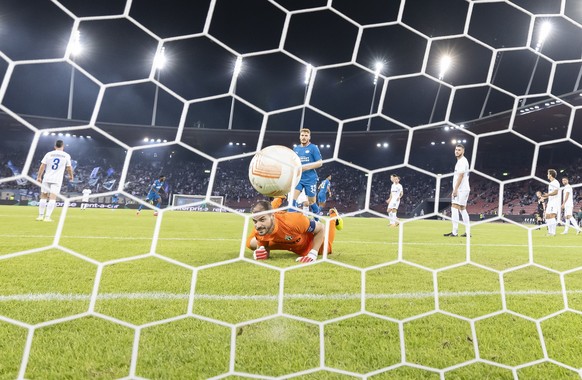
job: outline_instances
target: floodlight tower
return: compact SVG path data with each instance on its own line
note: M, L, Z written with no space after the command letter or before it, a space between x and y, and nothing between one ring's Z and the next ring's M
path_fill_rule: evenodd
M382 62L377 62L376 61L374 74L375 74L373 83L374 87L372 99L370 109L369 116L367 124L367 131L370 131L372 116L375 99L377 90L378 78L382 71L384 66Z
M166 62L165 51L165 47L162 47L161 49L154 59L154 68L156 71L156 80L159 82L162 69L165 67ZM157 105L158 101L159 89L158 85L156 84L155 90L153 107L151 125L155 127L157 112Z
M313 66L309 63L306 67L304 83L305 85L304 103L306 102L309 86L310 83L313 70ZM300 124L300 130L303 129L304 124L305 114L306 105L304 104L302 111L301 119Z
M233 95L231 103L230 113L229 118L228 127L229 131L232 127L234 111L235 100L234 95L236 91L236 87L238 75L240 74L242 67L242 57L238 56L236 60L233 72Z
M541 53L544 44L551 31L552 27L550 22L546 21L542 23L539 34L538 39L535 50L540 53ZM525 95L528 95L536 72L540 57L540 55L536 53L536 58L528 84L526 90ZM526 102L526 98L521 99L521 106L524 106Z
M439 65L440 70L438 80L442 81L446 73L450 68L452 64L452 60L450 56L444 55L441 59ZM440 92L442 85L440 81L438 87L437 92L429 120L429 124L432 122L434 115Z
M500 66L503 55L503 51L499 51L501 52L496 53L492 78L491 79L491 84L493 84L495 80L498 70ZM485 112L488 101L491 91L492 87L488 85L488 87L485 99L482 108L480 112L479 118L482 118Z
M80 42L80 32L76 29L73 34L69 43L70 56L72 61L74 62L74 58L81 53L82 49ZM74 88L75 68L72 64L71 69L70 86L69 93L67 119L71 119L72 117L73 98Z

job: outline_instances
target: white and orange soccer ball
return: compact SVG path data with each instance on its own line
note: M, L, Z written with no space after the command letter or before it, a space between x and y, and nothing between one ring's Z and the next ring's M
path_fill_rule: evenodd
M260 151L256 153L250 163L248 173L251 184L258 192L266 196L275 197L287 195L298 183L301 177L301 162L297 154L292 150L284 146L278 145L272 145L264 148Z

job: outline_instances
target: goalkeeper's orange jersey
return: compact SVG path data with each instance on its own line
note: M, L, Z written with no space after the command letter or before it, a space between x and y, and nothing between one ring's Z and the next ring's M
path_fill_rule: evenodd
M275 225L273 232L264 236L260 236L254 228L253 229L247 239L247 247L250 247L250 242L253 237L257 240L259 246L264 246L270 250L285 250L290 251L302 256L306 255L312 249L313 239L313 232L317 222L309 219L301 213L297 212L278 212L274 213ZM331 252L331 243L328 251Z

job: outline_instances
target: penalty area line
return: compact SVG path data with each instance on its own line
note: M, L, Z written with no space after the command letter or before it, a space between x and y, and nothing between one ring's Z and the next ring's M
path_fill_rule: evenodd
M129 241L138 240L146 240L151 241L153 237L101 236L62 235L61 234L60 239L80 239L87 240L91 239L100 240L125 240ZM195 237L191 238L171 237L158 237L158 241L232 241L241 242L240 238L201 238ZM334 244L339 245L343 244L376 245L397 246L399 242L367 241L356 241L350 240L348 241L336 240ZM416 242L404 241L403 246L437 246L448 247L452 246L465 247L464 243L453 244L449 243L423 242ZM471 243L471 247L528 247L528 244L506 244L484 243ZM32 235L10 234L0 234L0 238L54 238L54 235ZM534 247L541 248L545 248L549 247L556 248L580 248L576 245L542 245L534 244Z

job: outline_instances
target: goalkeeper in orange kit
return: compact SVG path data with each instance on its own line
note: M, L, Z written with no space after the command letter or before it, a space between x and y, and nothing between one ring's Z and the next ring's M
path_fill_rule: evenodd
M247 240L247 248L254 250L253 255L254 260L263 260L268 259L271 251L276 250L283 250L293 252L300 256L296 261L304 263L309 263L317 260L317 256L323 253L325 226L321 222L310 219L303 214L284 211L254 215L252 219L254 227ZM259 201L252 209L253 214L271 210L281 205L281 200L277 199L272 204L267 201ZM329 228L328 241L328 254L332 254L332 246L335 236L335 230L343 229L343 221L338 217L334 228ZM330 209L330 217L337 217L336 209Z

